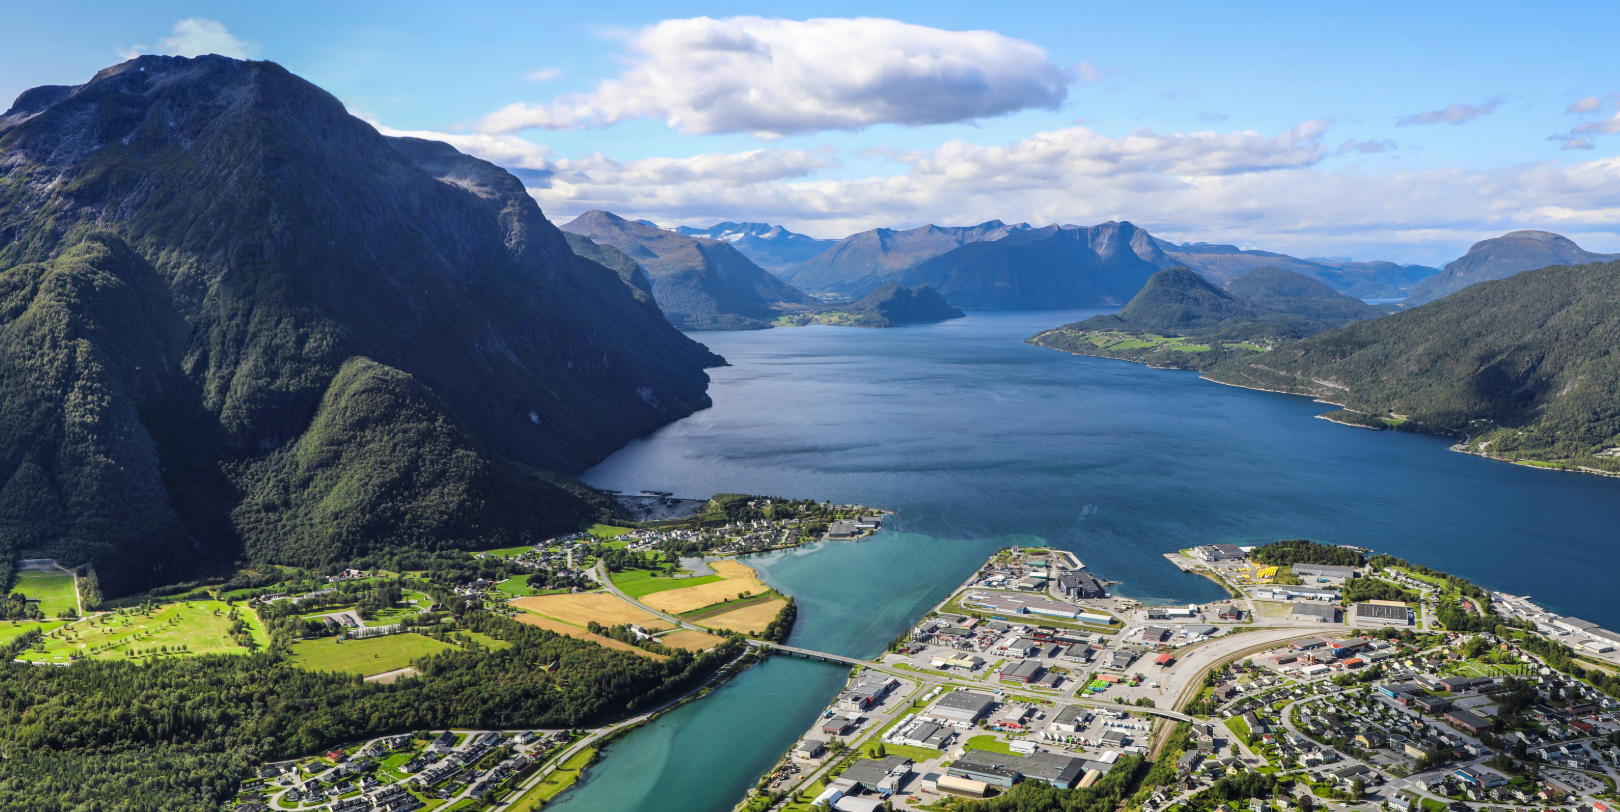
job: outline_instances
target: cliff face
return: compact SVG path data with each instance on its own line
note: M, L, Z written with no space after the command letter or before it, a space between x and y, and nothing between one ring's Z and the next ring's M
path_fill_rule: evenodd
M427 464L436 473L345 494L344 513L369 519L362 548L377 549L409 535L415 548L470 541L451 525L485 527L489 538L542 533L576 522L594 509L588 498L543 470L575 475L633 437L708 405L704 367L724 362L672 328L633 279L575 254L511 174L437 142L384 138L323 91L269 62L144 56L100 72L86 85L29 90L0 121L0 386L8 392L0 461L0 554L33 553L94 565L108 595L143 588L267 552L256 528L278 526L276 511L310 514L302 500L328 498L320 490L288 485L266 497L268 461L297 447L305 470ZM302 521L298 562L313 562L351 550L329 523ZM403 437L440 438L422 449L433 461L404 462L392 445ZM475 495L494 493L545 508L516 518ZM421 532L399 533L429 504L446 520ZM370 396L333 399L344 370ZM348 437L332 454L307 452L337 436ZM320 443L308 434L324 418Z

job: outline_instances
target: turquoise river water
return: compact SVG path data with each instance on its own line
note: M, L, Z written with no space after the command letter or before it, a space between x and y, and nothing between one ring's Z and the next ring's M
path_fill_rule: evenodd
M869 657L953 588L993 550L1011 543L1047 543L1073 551L1097 576L1123 581L1115 592L1149 602L1204 602L1224 595L1212 582L1176 571L1161 554L1197 544L1302 538L1371 547L1449 571L1614 628L1620 626L1620 608L1610 601L1620 534L1620 480L1535 470L1449 452L1447 438L1350 428L1311 418L1333 408L1304 398L1222 386L1187 373L1061 353L1021 343L1030 334L1101 311L975 312L952 322L878 330L823 327L692 334L733 364L711 372L714 406L626 446L583 477L591 485L628 491L668 490L686 498L740 492L855 502L897 511L884 532L860 543L824 543L748 559L766 581L799 599L800 611L792 645ZM806 729L843 683L848 669L801 660L773 657L717 691L625 736L557 806L568 812L725 812Z

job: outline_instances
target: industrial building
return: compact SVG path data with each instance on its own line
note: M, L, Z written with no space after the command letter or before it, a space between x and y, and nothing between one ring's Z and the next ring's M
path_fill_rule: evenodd
M1033 596L980 592L969 592L961 603L965 608L984 610L1012 615L1025 614L1034 614L1074 620L1081 614L1081 608L1071 604L1064 604Z
M1231 544L1216 544L1196 547L1191 550L1193 556L1207 562L1241 559L1246 556L1241 548Z
M1025 659L1011 664L1003 668L999 675L1000 681L1027 684L1038 680L1045 670L1038 661Z
M1354 567L1314 564L1296 563L1291 566L1292 573L1302 579L1324 578L1341 583L1352 579L1355 575Z
M988 695L969 691L958 691L946 694L937 701L930 711L930 715L940 718L971 723L986 715L996 704L995 699Z
M1338 610L1336 606L1313 603L1304 603L1296 602L1292 604L1290 618L1296 620L1302 620L1326 623L1335 623L1339 621Z
M969 749L964 757L955 761L948 768L948 774L1004 788L1010 787L1020 778L1043 781L1059 789L1069 789L1075 787L1087 772L1087 762L1082 759L1049 752L1035 752L1028 755L1012 755Z
M1072 600L1100 599L1108 596L1106 589L1100 581L1088 573L1084 572L1066 572L1057 579L1058 590L1066 597Z
M1406 626L1411 624L1412 612L1405 603L1395 601L1373 600L1353 605L1354 623L1359 626L1366 625Z

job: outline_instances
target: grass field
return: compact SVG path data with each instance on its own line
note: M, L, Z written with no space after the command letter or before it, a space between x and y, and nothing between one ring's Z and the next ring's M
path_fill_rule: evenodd
M482 633L461 631L453 633L452 637L456 639L464 637L475 641L487 650L496 651L507 649L513 646L510 642L494 638Z
M594 642L604 647L632 653L654 659L668 659L664 656L606 637L588 632L583 629L550 618L528 613L522 613L513 618L518 622L546 629L563 635Z
M683 629L660 637L659 641L664 645L696 652L706 650L724 642L724 638L707 633Z
M524 545L522 546L513 547L491 550L483 550L474 552L481 552L494 557L505 558L509 558L532 552L536 549L531 545Z
M632 570L612 574L613 584L626 594L638 600L647 595L670 590L692 587L722 581L722 576L714 575L680 578L673 578L663 576L653 577L650 570Z
M509 808L509 812L533 812L547 805L551 799L578 782L581 773L594 759L597 752L594 748L586 748L566 761L542 781L520 798Z
M648 595L642 602L656 609L671 613L687 612L723 602L728 599L736 599L740 593L760 594L768 591L769 587L759 580L753 569L734 561L713 561L710 565L723 580Z
M965 745L966 749L993 752L1006 755L1014 755L1007 744L991 735L981 735L970 738Z
M726 612L704 619L701 624L712 628L725 629L753 634L761 633L775 618L786 603L786 599L778 599Z
M528 586L526 577L519 576L510 578L497 584L496 589L505 594L515 597L529 597L568 593L567 589L534 590Z
M230 608L218 600L170 603L156 608L148 616L135 612L105 615L75 623L47 639L45 652L29 651L19 655L22 659L35 662L67 662L74 653L105 660L142 660L151 656L190 656L221 653L241 654L249 652L229 636ZM269 636L256 614L239 606L236 611L248 626L261 649L269 644Z
M5 644L25 633L30 629L37 628L43 633L47 633L66 624L66 621L56 620L57 621L33 622L22 621L0 622L0 644Z
M328 638L294 642L291 653L292 662L302 668L313 671L336 671L367 676L406 667L413 659L455 648L450 645L418 634L405 633L378 637L338 642L339 638Z
M631 528L620 527L602 524L598 523L593 525L587 532L592 535L605 540L613 539L631 532Z
M610 594L599 592L568 594L516 599L510 604L522 610L583 628L593 620L604 626L635 624L649 631L659 631L672 628L671 624Z
M31 570L18 571L12 591L21 593L31 599L39 599L40 609L47 617L53 617L63 610L72 608L77 612L77 602L73 574L61 571L46 572Z

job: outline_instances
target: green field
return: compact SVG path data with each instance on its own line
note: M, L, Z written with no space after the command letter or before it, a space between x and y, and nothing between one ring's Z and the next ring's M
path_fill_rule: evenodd
M601 539L613 539L631 532L632 528L621 527L602 524L598 523L591 526L587 532Z
M367 676L403 668L417 658L455 648L448 644L415 633L404 633L379 637L338 642L339 638L328 638L294 642L291 653L291 660L300 667L312 671L339 671Z
M965 745L966 749L986 751L1007 755L1014 755L1007 743L999 740L993 735L981 735L970 738Z
M0 622L0 645L7 643L31 629L38 628L43 633L47 633L66 624L62 619L57 621L36 622L20 621Z
M593 761L597 751L593 748L586 748L567 760L545 779L527 792L509 808L511 812L532 812L546 806L550 800L577 782L581 771Z
M455 632L452 638L457 639L465 637L477 642L487 650L496 651L507 649L513 646L510 642L494 638L480 632Z
M18 572L12 591L21 593L31 599L39 599L40 609L47 617L53 617L65 609L73 609L77 612L77 600L72 573L59 571L47 572L29 570Z
M534 552L535 548L531 545L520 546L500 549L476 551L481 552L494 557L507 558L515 557L519 555Z
M661 576L654 578L650 570L632 570L611 574L612 582L626 594L633 598L639 598L643 596L669 590L695 586L723 580L721 576L714 575L680 578L674 578Z
M75 652L94 659L117 660L141 660L154 656L190 656L221 653L248 653L229 634L231 608L218 601L194 601L169 604L153 608L148 615L131 610L79 621L47 638L44 652L31 650L20 655L21 659L36 662L67 662ZM261 649L269 644L269 635L256 615L246 608L239 607L235 610L248 626Z

